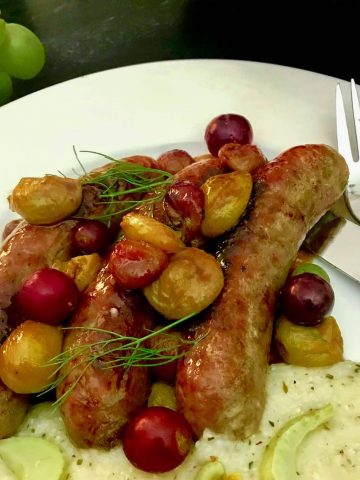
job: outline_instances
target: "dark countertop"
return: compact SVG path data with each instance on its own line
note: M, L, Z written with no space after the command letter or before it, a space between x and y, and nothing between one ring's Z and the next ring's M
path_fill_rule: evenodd
M360 82L360 67L356 55L354 63L345 52L354 50L352 46L357 46L358 21L356 0L305 0L295 2L278 0L266 1L256 0L130 0L0 0L1 15L6 21L20 23L30 28L40 37L46 48L47 60L43 70L33 81L15 81L14 99L53 84L82 75L115 67L159 60L191 58L220 58L259 61L297 67L345 79L355 78ZM341 31L342 25L346 25L346 36Z

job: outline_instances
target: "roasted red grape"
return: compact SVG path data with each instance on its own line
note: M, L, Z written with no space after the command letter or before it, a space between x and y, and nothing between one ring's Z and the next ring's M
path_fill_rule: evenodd
M168 172L172 174L175 174L195 161L193 159L186 151L178 149L174 149L166 152L161 155L157 160L157 168Z
M189 181L183 181L173 184L168 191L166 197L166 201L170 206L176 210L179 215L185 218L187 217L191 218L201 216L204 208L204 194L202 189L194 183Z
M73 279L64 273L58 270L50 268L43 268L32 275L26 280L18 294L17 301L22 311L29 319L53 325L57 325L66 319L70 315L77 305L79 297L79 291Z
M97 220L83 220L74 228L72 238L72 247L75 254L89 254L102 252L111 244L112 236L108 227L103 223Z
M149 407L138 414L134 419L130 421L125 430L123 440L123 446L125 455L132 464L143 471L155 473L167 472L177 467L186 457L191 447L192 441L192 432L190 426L182 415L166 407Z
M235 114L224 114L214 118L208 125L205 132L205 140L209 150L212 155L217 156L220 148L227 143L251 144L253 139L253 133L251 125L247 119L243 116Z
M164 204L167 215L174 224L181 224L183 240L187 243L200 233L201 222L203 218L204 202L204 192L199 186L192 182L188 181L180 181L171 186L166 194Z
M286 318L296 324L307 326L313 326L321 323L324 317L331 310L334 300L334 293L330 284L318 276L310 273L303 273L296 276L290 277L284 287L281 298L282 311Z
M114 276L117 282L126 288L133 289L139 289L149 285L158 277L168 264L168 257L161 249L142 240L135 240L125 239L116 244L110 256L109 263L110 270Z

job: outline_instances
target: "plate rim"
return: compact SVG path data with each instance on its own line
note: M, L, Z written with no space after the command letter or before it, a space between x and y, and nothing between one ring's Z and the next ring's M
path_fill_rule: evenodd
M346 81L348 80L326 74L325 74L311 70L269 62L262 62L249 60L233 59L209 58L191 58L187 59L167 59L121 66L115 67L88 73L56 83L52 84L13 100L2 106L1 106L0 110L20 101L31 96L39 94L54 88L61 88L65 85L92 77L100 76L108 72L112 72L120 70L141 68L145 66L153 66L162 64L204 62L219 62L234 63L260 65L267 67L278 68L281 70L291 70L317 76L339 81Z

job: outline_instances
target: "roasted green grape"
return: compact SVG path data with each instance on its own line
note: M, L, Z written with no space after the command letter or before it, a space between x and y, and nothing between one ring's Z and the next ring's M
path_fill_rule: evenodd
M316 264L310 263L301 263L294 269L291 275L295 276L299 275L303 273L309 273L317 275L324 280L329 283L330 283L330 278L326 271L323 268Z
M219 264L213 256L197 248L190 247L184 249L172 256L169 264L161 274L160 277L144 289L144 293L151 306L165 317L169 319L179 319L195 312L200 312L212 303L220 293L224 284L224 278L222 270Z
M343 360L343 341L339 327L334 317L328 317L319 325L312 327L308 327L294 324L283 316L281 316L276 326L275 337L276 347L281 356L286 363L306 367L316 367L332 365Z
M224 233L235 225L244 211L248 204L252 190L252 178L250 174L237 171L235 172L217 175L208 179L201 187L204 193L205 201L204 218L201 224L201 230L204 236L209 237L215 237Z

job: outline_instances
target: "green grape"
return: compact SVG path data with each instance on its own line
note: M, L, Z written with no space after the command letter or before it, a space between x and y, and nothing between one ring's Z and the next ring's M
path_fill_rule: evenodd
M6 103L10 98L12 94L13 90L12 82L11 78L8 73L0 71L0 106Z
M6 31L5 38L0 45L0 67L13 77L21 79L31 79L39 73L45 62L45 53L44 48L38 37L32 32L24 26L17 24L6 24Z
M0 46L5 38L6 24L6 23L3 19L0 18Z
M292 273L292 276L296 276L301 274L304 273L309 273L314 274L320 277L327 282L330 283L330 278L326 271L321 267L315 264L311 263L302 263L297 266Z

